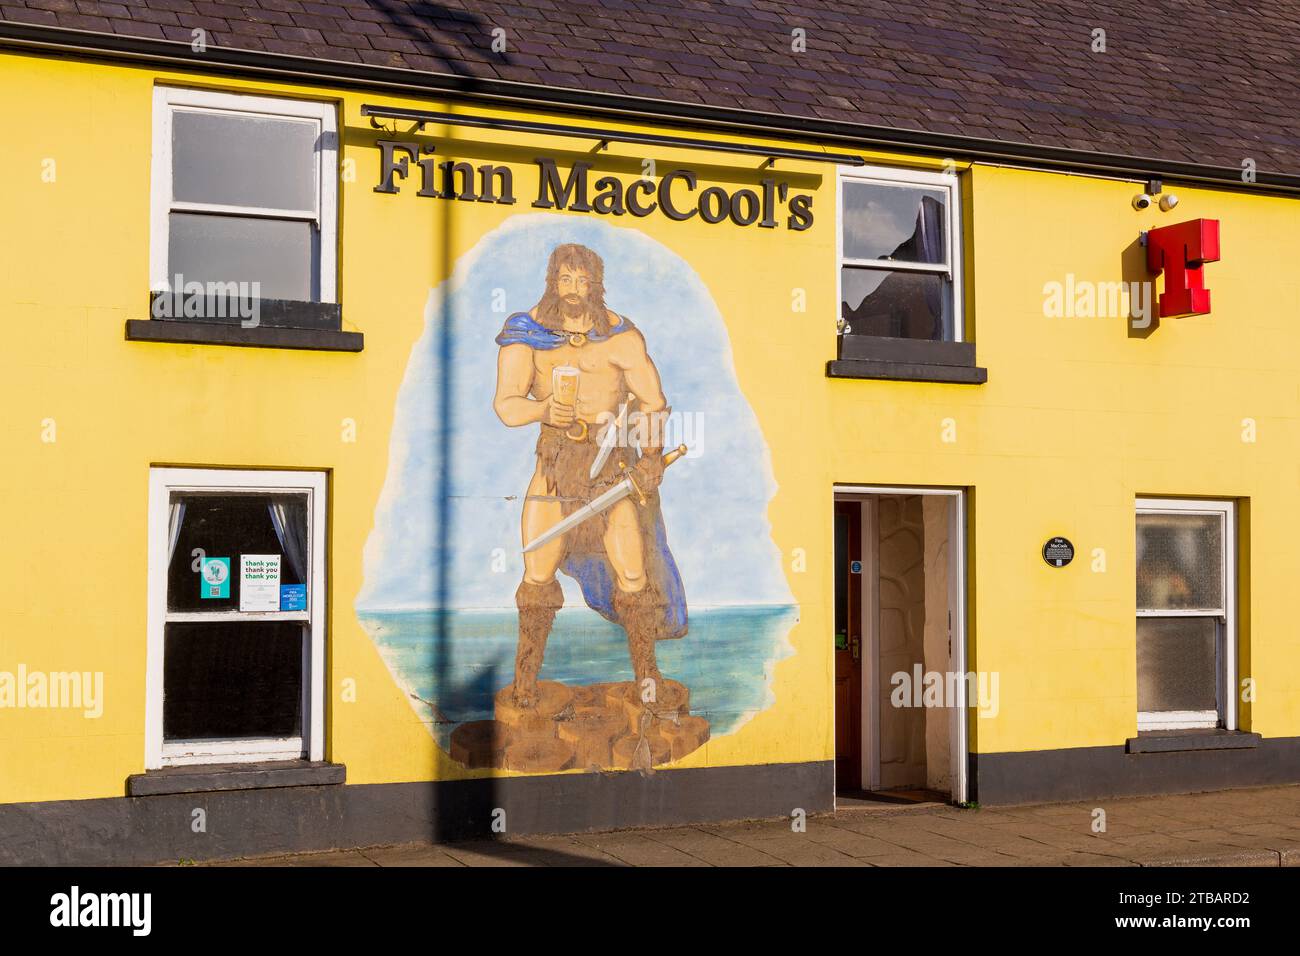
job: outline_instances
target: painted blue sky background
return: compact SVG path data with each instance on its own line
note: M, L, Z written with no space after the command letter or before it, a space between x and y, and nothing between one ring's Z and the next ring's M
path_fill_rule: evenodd
M593 248L605 261L606 306L630 318L643 332L673 412L693 415L692 455L669 468L661 489L663 515L690 606L793 603L765 513L775 489L767 447L735 376L727 330L710 294L687 262L640 232L599 221L542 213L517 215L485 237L459 261L450 279L431 292L425 308L425 328L414 348L398 394L388 472L364 555L365 581L355 606L364 610L403 608L510 609L522 569L519 523L523 495L532 472L538 425L506 428L492 410L498 348L494 340L508 314L532 308L542 293L548 256L556 244L573 241ZM576 583L560 574L569 605L583 604Z

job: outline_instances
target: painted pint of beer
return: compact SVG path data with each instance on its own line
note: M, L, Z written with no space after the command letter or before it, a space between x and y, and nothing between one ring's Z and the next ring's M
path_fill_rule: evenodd
M552 384L553 400L557 403L569 406L575 406L578 391L579 375L579 369L569 366L558 366L553 369L552 376Z

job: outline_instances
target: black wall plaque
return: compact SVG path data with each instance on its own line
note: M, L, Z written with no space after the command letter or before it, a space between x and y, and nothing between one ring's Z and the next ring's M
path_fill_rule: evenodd
M1048 540L1043 546L1042 555L1045 562L1050 566L1058 568L1068 565L1073 559L1075 555L1075 550L1072 542L1063 537L1057 536Z

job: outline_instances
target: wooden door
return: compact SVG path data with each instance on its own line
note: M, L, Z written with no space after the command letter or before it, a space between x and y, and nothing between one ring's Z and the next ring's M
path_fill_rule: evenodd
M835 686L836 791L857 791L862 789L861 689L862 607L862 503L855 501L836 501L834 514L835 542L834 550L835 618L834 624Z

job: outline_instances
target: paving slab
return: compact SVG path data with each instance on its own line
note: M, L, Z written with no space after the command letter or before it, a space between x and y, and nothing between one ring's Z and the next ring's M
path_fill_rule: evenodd
M360 851L361 855L376 865L384 867L462 867L466 865L446 852L444 847L427 844L408 844L404 845L367 848Z
M867 858L874 856L896 853L897 847L883 840L844 828L829 827L809 831L807 839L816 843L821 843L832 847L839 852L855 858Z
M997 867L1018 865L1022 863L1022 859L981 847L954 846L950 849L941 852L937 858L952 865L969 867L992 866ZM875 862L876 857L868 857L865 862Z
M446 845L444 849L450 857L466 866L475 867L525 867L539 865L547 865L543 857L525 850L514 849L505 844L488 841L477 841L473 843L458 843Z
M714 866L762 866L781 865L782 861L753 847L698 828L678 828L674 829L657 829L645 831L647 837Z
M540 836L514 837L500 841L495 850L491 841L486 841L480 848L480 852L490 855L497 851L507 859L506 865L535 865L559 867L574 866L627 866L623 861L599 849L567 836L539 835ZM450 844L448 850L458 845Z
M1075 867L1073 866L1091 867L1095 866L1108 867L1136 867L1140 865L1137 861L1122 855L1111 855L1093 852L1079 851L1081 852L1073 852L1059 858L1059 865Z
M690 867L711 866L707 862L668 845L648 838L639 832L626 832L575 836L577 841L601 851L631 866L686 866Z
M949 836L943 836L917 828L899 828L897 831L882 835L878 838L903 849L937 857L943 851L972 846L968 842Z
M1300 826L1284 822L1257 822L1255 823L1237 825L1233 828L1236 832L1269 837L1279 837L1300 840Z
M1010 843L1020 839L1021 835L1015 828L982 827L965 823L956 823L941 830L935 827L935 832L970 846L993 849L1002 844Z
M1252 850L1208 844L1170 854L1159 854L1141 858L1141 865L1151 867L1221 867L1276 867L1280 865L1279 853L1269 850Z
M814 867L865 867L871 865L871 858L860 858L844 853L832 846L814 842L806 840L774 840L750 845L755 849L789 866Z
M1055 848L1064 851L1091 851L1097 842L1097 837L1087 826L1053 827L1040 824L1031 824L1016 831L1004 830L1004 834L1009 833L1014 834L1014 838L1005 842L1013 844L1021 840L1028 840L1046 847Z
M872 867L948 867L957 865L940 858L927 856L922 854L899 854L897 855L874 857L867 861Z
M849 831L839 831L824 824L810 828L805 832L792 832L785 828L777 830L755 828L703 827L709 832L744 845L789 865L800 866L860 866L860 858L897 852L898 848Z
M295 867L374 867L378 865L363 855L358 849L317 853L297 854L267 859L251 859L231 862L226 865L247 866Z

